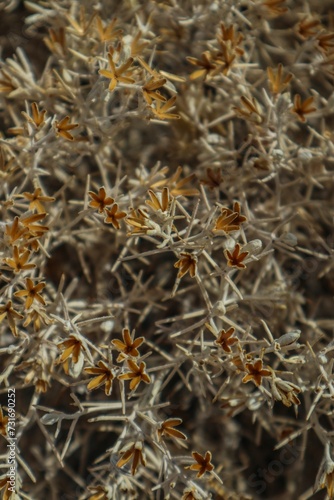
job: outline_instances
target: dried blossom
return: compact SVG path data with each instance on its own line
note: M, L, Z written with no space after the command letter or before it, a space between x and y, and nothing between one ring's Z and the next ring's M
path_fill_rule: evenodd
M45 306L45 301L39 292L43 290L46 285L46 282L41 282L34 285L33 281L29 278L26 278L26 288L22 290L15 292L14 295L18 297L26 297L25 305L25 309L29 309L35 300L41 304Z
M12 301L10 300L9 300L6 305L0 305L0 324L6 316L8 323L8 324L14 336L17 336L17 328L15 322L15 320L19 320L25 317L13 309L12 305Z
M131 67L133 63L134 59L131 57L123 64L117 68L114 63L111 52L108 53L108 58L110 70L100 69L99 74L105 77L110 80L108 89L111 93L119 83L133 84L136 81L132 77L128 76L132 72Z
M131 337L129 329L124 328L122 332L123 342L117 339L111 341L112 344L120 353L117 359L117 362L121 362L125 360L129 356L134 357L138 357L139 355L138 347L144 342L144 337L139 337L134 339L135 332L133 332Z
M130 385L130 391L135 390L142 381L147 384L151 384L151 379L146 372L146 366L145 362L142 362L138 365L136 362L129 359L127 361L128 367L130 371L125 373L118 376L119 379L124 380L131 380Z
M119 231L120 227L119 221L127 216L127 213L123 211L118 211L118 204L116 203L109 209L110 208L105 208L105 212L106 216L104 220L105 224L112 224L115 229Z
M184 433L174 428L174 427L178 426L182 423L182 419L178 418L170 418L161 423L157 430L158 438L159 440L163 439L161 438L167 436L173 437L179 439L186 440L187 438Z
M183 252L180 254L180 258L174 265L174 267L179 268L178 276L176 277L181 278L189 272L190 275L193 279L196 275L197 271L197 264L198 260L196 255L191 254L187 252Z
M269 67L267 69L267 73L269 81L270 90L274 95L282 93L287 87L293 76L290 72L287 76L283 77L283 65L280 63L278 66L276 71L274 72L273 68Z
M58 121L56 119L54 123L55 125L56 135L57 137L61 137L70 141L74 141L74 137L73 136L69 131L74 129L78 127L80 125L76 123L69 123L71 118L69 117L71 116L65 116L62 120Z
M311 106L314 101L314 97L309 97L302 102L301 100L301 96L297 93L294 98L294 105L291 111L297 115L298 119L302 122L306 122L306 120L305 115L309 114L313 112L317 109L315 106Z
M262 378L265 377L270 377L272 374L271 370L263 369L263 362L260 358L260 360L258 360L253 363L246 363L245 366L248 372L248 374L243 377L242 382L245 383L252 381L254 382L256 386L260 386L262 383Z
M204 457L197 452L192 452L192 455L196 463L186 467L184 468L188 469L198 471L197 476L199 478L203 476L206 472L211 472L214 468L213 464L211 463L212 455L210 451L207 451Z
M138 467L140 463L145 467L146 465L146 461L143 449L143 445L141 441L134 442L136 443L131 443L123 448L120 452L121 456L117 463L117 467L122 467L127 464L131 459L132 461L131 470L131 474L134 475L136 474Z
M1 405L0 408L0 434L4 435L2 436L7 436L7 431L8 417L6 417L3 415L3 411Z
M249 252L241 252L241 248L239 244L240 243L236 243L233 253L226 249L224 251L225 258L226 256L228 266L233 268L244 269L246 268L246 266L243 262L246 258L248 256Z
M106 192L104 187L103 186L99 188L98 194L97 194L92 191L87 192L92 199L89 203L89 207L96 209L98 209L98 213L102 213L106 210L104 209L114 203L114 199L110 197L107 197Z
M87 386L88 391L95 390L105 384L105 393L108 397L111 393L112 389L112 382L114 378L114 375L112 371L109 367L104 361L100 360L97 367L89 367L84 369L85 372L89 374L94 375L94 377Z

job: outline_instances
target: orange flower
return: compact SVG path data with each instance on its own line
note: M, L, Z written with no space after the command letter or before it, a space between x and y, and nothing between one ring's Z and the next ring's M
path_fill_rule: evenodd
M12 302L13 301L9 300L6 305L1 305L0 308L0 323L2 322L5 317L7 317L7 320L10 328L14 336L17 336L17 331L15 321L15 319L21 319L24 317L12 308Z
M131 380L130 385L130 390L135 390L140 383L142 381L148 384L152 381L145 370L146 366L145 362L141 362L140 365L129 359L127 362L128 366L131 371L118 376L119 379L124 380Z
M164 86L167 81L165 78L161 78L151 77L145 84L142 88L144 98L149 105L151 105L154 99L162 102L166 102L166 98L162 95L161 96L160 92L157 90Z
M238 269L242 269L246 268L246 266L243 262L243 261L247 256L250 252L244 252L240 253L241 248L239 244L240 243L237 243L232 253L228 250L226 249L224 250L224 254L226 258L228 261L227 263L229 267L238 268Z
M222 208L221 211L221 215L216 219L214 229L213 227L213 232L217 232L217 233L222 231L226 233L232 232L240 229L239 225L233 222L237 219L238 215L236 212L232 212L226 208Z
M105 385L105 393L108 397L111 393L112 387L112 382L114 378L114 375L112 371L105 362L101 360L98 363L98 367L89 367L84 369L85 372L89 374L96 375L89 383L87 387L88 391L93 390Z
M211 462L212 455L210 451L206 451L205 457L196 452L192 452L192 455L196 463L186 467L184 468L188 469L198 471L197 476L198 478L202 477L205 473L205 472L209 472L213 470L214 468L213 464Z
M258 359L254 364L250 363L246 363L245 365L248 372L248 374L243 377L242 382L245 383L252 381L254 382L256 386L260 386L262 382L262 377L270 377L272 374L270 370L264 369L263 368L263 363L261 359Z
M104 213L102 212L106 209L104 208L111 205L114 203L114 199L106 196L106 192L104 187L100 187L98 193L99 194L97 194L92 191L87 192L92 199L93 200L89 202L89 207L93 208L97 208L99 213Z
M286 0L266 0L262 2L262 6L264 6L268 11L270 15L275 17L283 14L288 11L288 8L283 6L282 4L284 4Z
M227 330L227 331L223 329L220 331L219 336L215 341L214 343L222 348L225 352L230 353L232 352L230 348L231 345L233 345L238 342L238 339L234 337L233 336L235 329L232 327Z
M294 98L294 106L291 111L297 115L298 119L302 122L306 122L306 120L305 115L314 112L317 108L313 106L311 106L314 101L314 97L309 97L302 102L301 100L301 96L297 93Z
M201 60L193 57L187 57L187 59L191 64L201 68L197 70L190 74L189 79L193 80L201 78L206 79L208 75L213 74L217 71L217 64L214 63L211 53L208 51L204 51L201 56Z
M140 337L135 340L132 338L128 329L124 328L122 332L123 342L117 339L110 341L114 346L120 353L116 361L119 362L123 361L129 356L135 357L139 356L139 352L137 348L144 342L144 337ZM134 331L133 334L134 337Z
M180 179L182 172L182 168L183 167L179 166L173 175L169 178L161 180L156 182L151 185L152 188L160 188L164 186L168 187L171 195L175 197L180 195L185 196L194 196L199 194L199 190L192 188L183 188L186 184L194 180L196 176L193 173L189 175L182 179Z
M14 295L18 297L27 297L26 300L25 305L25 309L29 309L35 300L45 306L45 302L43 298L40 294L39 292L46 286L46 283L42 282L41 282L34 286L33 282L30 278L26 278L26 289L15 292Z
M127 213L122 211L118 211L118 205L116 202L111 208L111 209L106 208L105 210L106 216L104 220L104 222L108 224L112 224L115 229L120 229L120 225L118 221L119 220L127 216Z
M25 117L28 122L32 124L37 128L39 128L44 125L45 121L45 118L46 110L44 109L40 112L36 101L31 104L32 113L32 117L25 112L23 110L21 114Z
M315 35L320 28L321 27L320 22L318 19L310 17L306 17L298 23L296 29L297 33L304 39L310 38L311 37Z
M275 73L274 72L273 68L269 67L267 68L267 72L269 80L269 84L271 92L274 94L278 94L284 91L293 77L293 76L290 72L284 79L283 76L283 65L280 63Z
M29 209L32 210L36 209L38 213L45 213L45 209L41 202L45 203L54 202L56 198L47 196L40 194L42 193L42 189L40 188L36 188L34 192L34 193L25 192L23 193L23 197L29 200Z
M5 233L9 240L11 245L23 236L28 232L28 228L26 227L22 227L22 225L18 216L17 215L14 219L13 223L11 225L7 224L6 223L5 229Z
M114 63L111 53L109 51L108 55L108 59L111 70L101 69L99 70L99 74L109 79L110 80L109 87L109 91L112 92L119 82L120 83L132 84L136 81L134 79L128 76L125 76L126 74L131 73L132 70L129 71L129 69L133 63L134 59L131 57L123 64L117 68Z
M179 268L179 271L177 276L178 278L182 278L189 270L189 273L192 278L196 276L197 268L197 257L194 255L187 252L184 252L180 253L180 258L174 265L175 268Z
M80 125L76 123L72 124L69 123L70 119L70 117L69 116L65 116L62 120L58 122L57 120L55 121L56 137L60 136L64 138L65 139L72 141L74 140L74 137L69 132L69 130L73 130L79 126Z
M170 201L169 189L166 187L164 187L160 197L155 192L150 189L151 190L148 190L149 197L150 195L151 200L146 200L145 203L149 206L155 211L167 212L166 211L168 210L170 203L171 199Z
M25 250L24 252L20 254L17 246L14 246L13 251L13 258L6 258L5 261L9 267L10 266L13 269L15 273L19 273L19 272L32 269L36 267L36 265L34 264L29 264L27 263L31 254L30 250Z
M178 418L170 418L161 423L160 427L157 430L158 437L159 441L160 441L162 437L166 436L171 436L180 439L186 440L188 438L182 432L176 429L173 428L177 426L178 426L182 423L182 419Z
M123 32L121 29L115 29L115 25L117 24L117 18L112 19L112 20L105 28L103 25L101 17L98 14L96 17L96 21L97 29L101 42L108 42L121 36Z
M168 112L174 107L174 105L176 100L176 96L172 96L167 102L163 103L161 101L157 100L155 102L155 107L151 106L150 109L153 113L159 120L174 119L178 119L181 117L177 114Z
M143 451L143 447L142 443L138 441L139 442L131 443L124 447L120 452L122 455L118 461L116 465L121 468L125 465L132 459L132 463L131 470L132 475L135 475L140 462L143 466L147 465Z

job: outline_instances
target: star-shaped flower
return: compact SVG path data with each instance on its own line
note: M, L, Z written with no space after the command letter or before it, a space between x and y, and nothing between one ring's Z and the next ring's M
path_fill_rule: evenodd
M256 363L246 363L245 366L248 372L248 374L243 377L242 382L245 383L252 381L254 382L256 386L260 386L262 382L262 378L265 377L270 377L272 374L271 370L263 369L263 363L261 359L258 360L254 362Z
M145 362L141 362L140 365L129 359L127 362L129 367L130 371L118 376L119 379L124 380L131 380L130 385L130 390L135 390L142 381L148 384L152 381L146 372L146 366Z
M98 367L90 367L83 369L86 373L94 375L94 377L87 386L88 391L95 390L105 384L105 393L108 397L111 393L112 387L112 382L114 378L114 375L112 371L109 367L104 361L100 360L98 363Z
M245 269L247 267L246 266L243 262L249 253L250 252L240 252L241 248L239 244L240 243L237 243L232 253L228 250L226 249L224 250L224 254L228 262L227 263L229 267L241 269Z
M41 282L34 286L33 282L30 278L26 278L26 288L22 290L15 292L14 295L18 297L26 297L25 309L29 309L35 300L45 306L45 301L39 292L43 290L47 283Z
M144 337L139 337L134 340L134 331L131 338L129 329L124 328L122 332L123 342L117 339L112 340L111 342L113 345L120 353L116 361L121 362L125 360L128 356L137 357L139 356L139 352L137 348L144 342Z
M196 471L198 471L197 476L198 478L202 477L205 473L205 472L209 472L213 470L214 468L213 464L211 463L212 455L210 451L206 452L205 456L200 455L197 451L191 453L196 463L186 467L184 468Z

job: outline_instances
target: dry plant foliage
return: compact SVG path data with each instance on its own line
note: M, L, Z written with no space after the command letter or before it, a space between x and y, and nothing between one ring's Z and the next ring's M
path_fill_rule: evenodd
M334 498L333 352L334 238L334 10L330 0L245 0L233 2L222 0L26 1L0 1L0 208L1 212L0 283L0 426L1 458L5 464L7 451L7 390L16 389L17 497L24 499L140 499L225 500ZM1 498L10 498L4 465L0 477ZM279 452L293 449L295 454L288 466L279 461ZM275 477L272 463L282 464Z

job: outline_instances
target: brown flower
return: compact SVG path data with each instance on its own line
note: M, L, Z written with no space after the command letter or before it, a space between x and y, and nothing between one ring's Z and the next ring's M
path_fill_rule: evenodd
M320 22L318 19L311 17L307 16L298 23L296 27L296 32L304 39L310 38L311 37L315 35L320 28L321 27Z
M238 116L259 124L263 122L263 118L260 107L258 103L254 97L249 98L245 96L240 96L240 100L243 107L239 107L235 106L233 108L236 112Z
M66 340L58 344L57 345L59 349L63 350L63 351L57 363L57 364L65 362L71 356L74 363L78 363L81 352L81 350L85 350L81 340L74 335L70 335L69 339Z
M33 124L36 128L39 128L43 126L45 122L45 118L46 110L44 109L40 112L36 102L33 102L31 105L32 112L32 116L28 115L26 112L22 111L22 114L26 119L29 123Z
M206 79L208 75L212 74L217 71L217 64L214 63L211 53L208 51L204 51L201 56L201 59L197 59L193 57L187 57L187 59L191 64L196 66L200 68L190 74L189 79L194 80L200 78Z
M283 77L283 65L280 63L278 66L277 70L274 72L273 68L269 67L267 68L267 72L268 76L270 89L273 94L279 94L283 92L286 88L291 80L293 76L290 72L287 76Z
M119 230L120 228L119 220L127 216L127 213L122 211L118 211L118 205L116 202L110 209L106 208L105 207L105 212L106 216L104 220L105 224L112 224L115 229Z
M133 84L135 81L134 79L125 75L131 74L132 70L128 69L132 66L134 59L131 57L123 64L117 68L116 67L111 53L109 51L108 55L108 59L110 67L110 70L102 69L99 70L99 74L109 79L110 81L108 89L111 93L119 83Z
M144 98L149 105L151 105L154 99L162 102L166 102L166 98L163 95L162 96L158 90L159 89L165 85L167 81L165 78L161 78L151 77L145 84L142 88Z
M311 105L314 101L314 97L309 97L302 102L301 100L301 96L297 93L294 98L294 106L291 111L297 115L298 119L302 122L306 122L306 120L305 115L314 112L317 108Z
M275 17L283 14L288 11L288 8L284 6L285 0L264 0L261 5L266 8L266 9L271 17Z
M17 215L14 219L13 223L11 225L7 224L6 223L5 229L5 233L11 244L15 242L23 236L28 232L28 228L23 226L18 216Z
M205 179L201 179L201 183L207 185L210 190L212 190L216 188L219 188L222 182L223 182L223 178L221 173L221 169L217 169L207 168L206 171L206 177Z
M176 96L172 96L169 100L165 102L161 102L161 100L155 100L154 104L156 105L154 106L150 106L150 109L155 116L160 120L174 119L178 119L181 117L177 114L168 112L174 107L174 105L176 100Z
M78 127L80 125L76 123L72 124L68 122L70 122L70 118L69 116L65 116L62 120L58 122L56 119L55 123L56 135L68 140L73 141L74 139L73 135L68 132Z
M142 442L137 441L126 446L120 451L121 457L118 461L116 465L121 468L125 465L132 459L132 463L131 470L132 475L135 475L140 462L144 466L146 466L146 462L143 450L143 446Z
M97 29L100 39L101 42L108 42L114 39L120 38L123 33L124 32L120 29L116 29L115 27L117 23L117 18L112 19L110 23L109 22L105 28L104 26L101 18L98 14L96 17L96 23Z
M14 246L13 249L13 258L6 258L5 261L7 265L13 269L15 273L19 273L19 272L27 270L33 269L37 266L35 264L27 263L30 257L31 253L29 250L25 250L20 254L18 246Z
M205 457L196 452L192 452L192 455L196 463L186 467L184 468L188 469L198 471L197 476L198 478L202 477L205 473L205 472L209 472L213 470L214 468L213 464L211 463L212 455L210 451L206 451Z
M26 297L25 308L25 309L29 309L35 300L45 306L45 302L43 298L40 294L39 292L46 286L46 283L42 282L39 283L34 286L33 282L30 278L26 278L26 288L22 290L15 292L14 295L18 297Z
M2 322L5 317L7 317L7 320L10 328L14 336L17 336L17 331L15 321L15 319L21 319L24 317L23 316L13 309L11 300L9 300L6 305L0 305L0 323Z
M111 205L114 203L114 199L110 197L107 197L106 192L104 187L103 186L99 188L98 194L97 194L92 191L87 192L92 199L93 200L89 202L89 207L97 209L99 213L103 213L106 207Z
M173 428L177 426L178 426L182 423L182 419L178 418L170 418L161 423L161 424L157 430L158 438L160 442L161 438L165 436L169 436L184 440L188 439L187 438L185 434L184 434L180 431L176 429Z
M248 372L248 374L243 377L242 382L245 383L252 381L254 382L256 386L260 386L262 382L262 377L270 377L272 374L271 370L263 369L263 363L261 359L260 359L253 363L246 363L245 365Z
M225 352L230 353L232 352L230 348L230 346L231 346L238 342L238 339L234 337L233 336L235 329L231 326L227 331L223 329L220 331L219 336L215 341L214 343L222 348Z
M147 365L142 361L139 365L130 359L127 361L130 371L118 376L119 379L124 380L131 380L130 385L130 390L135 390L142 381L148 384L152 381L145 370Z
M239 225L233 222L237 219L238 215L236 212L232 212L225 208L221 208L221 215L216 219L214 229L213 227L213 232L217 232L217 233L222 231L226 233L232 232L240 229Z
M175 268L179 268L178 276L176 277L181 278L189 272L189 273L192 278L196 276L197 268L197 257L194 255L187 252L181 252L180 254L180 258L174 265Z
M117 339L112 340L111 342L114 346L120 353L117 359L117 363L123 361L129 356L135 357L139 356L139 352L137 348L144 342L144 337L140 337L135 340L132 338L128 329L124 328L122 332L123 342ZM134 331L133 336L134 338Z
M30 210L34 210L36 209L38 213L44 213L46 212L44 207L41 203L47 203L55 201L55 198L53 197L46 196L42 194L42 189L37 187L33 193L25 192L23 193L23 197L30 201L29 202L29 208Z
M246 268L246 266L243 262L247 256L249 252L240 252L241 248L239 244L240 243L237 243L232 253L228 250L226 249L224 250L224 254L228 262L227 263L229 267L238 268L238 269L242 269Z
M112 387L112 382L114 378L114 375L112 371L104 361L100 360L98 363L98 367L90 367L83 369L86 373L94 375L94 377L87 386L88 391L95 390L105 384L105 393L108 397L111 393Z
M171 195L175 197L179 196L194 196L199 194L199 191L197 189L184 187L184 186L194 180L196 176L193 173L189 175L182 179L180 179L182 172L182 168L180 165L175 172L171 177L156 182L151 185L151 187L156 188L160 188L164 186L168 187Z
M169 189L166 187L164 187L160 196L150 189L151 190L148 190L149 197L150 195L151 200L146 200L145 203L149 206L155 211L158 211L165 212L168 210L170 203L171 199L170 198Z

